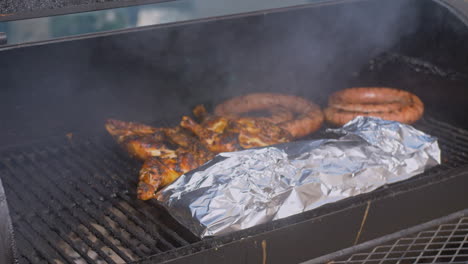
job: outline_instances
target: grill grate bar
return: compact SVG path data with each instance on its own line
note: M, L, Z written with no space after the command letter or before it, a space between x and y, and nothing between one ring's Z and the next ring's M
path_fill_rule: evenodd
M419 252L421 253L419 255L416 259L415 262L417 263L421 260L425 253L429 248L433 242L433 241L437 236L437 235L440 231L442 229L442 225L440 225L437 230L434 234L430 239L430 240L425 246L423 250Z
M141 210L137 210L150 219L154 223L162 227L161 233L166 234L170 236L182 246L188 245L191 243L178 234L178 233L173 230L169 228L163 223L149 214L147 211ZM87 150L96 152L97 156L101 156L103 152L115 157L119 162L123 162L122 157L117 157L116 153L94 142L90 141ZM117 179L124 185L123 179L129 179L122 175L122 171L117 168L112 164L108 164L108 167L112 169L112 172L116 173L116 175L121 176ZM136 180L131 181L135 187L137 182L135 176L131 177L131 178ZM129 197L125 195L124 199L128 202ZM128 162L127 165L128 167Z
M437 264L442 263L446 264L447 263L462 263L466 264L467 262L466 260L445 261L429 262L427 262L432 260L432 259L428 257L429 258L424 258L423 257L422 262L413 262L415 258L408 258L393 257L389 258L386 258L384 262L381 262L381 260L371 259L367 260L364 262L361 260L351 260L344 262L329 262L329 264L344 263L350 264L355 263L375 264L382 263L386 263L390 264L401 263L401 264L406 263L415 263L413 264L420 263L433 263ZM468 255L464 255L460 257L468 257Z
M414 238L410 240L411 242L409 246L405 252L403 252L402 257L403 258L404 258L408 255L412 253L411 250L411 249L416 247L419 246L424 246L424 243L420 244L416 243L416 241L422 241L420 240L425 238L421 235L425 232L421 232ZM403 238L399 240L401 241L405 241L405 238ZM415 253L419 253L417 250ZM429 238L430 237L426 238L429 239ZM401 246L401 243L400 244Z
M139 257L147 256L178 247L189 243L174 232L161 232L166 226L158 226L158 220L153 220L155 215L141 209L141 207L135 206L135 202L142 204L145 203L128 196L129 183L120 176L116 177L105 164L101 166L97 165L100 158L96 158L87 162L79 156L87 157L91 152L85 148L78 151L74 148L60 146L54 149L49 145L38 150L33 148L25 154L13 152L7 156L9 160L14 160L23 169L28 169L27 176L21 176L21 179L31 177L28 175L34 175L30 183L35 188L39 187L41 193L52 198L70 195L75 199L88 201L84 207L77 203L66 199L53 209L57 211L68 210L80 210L77 215L70 216L62 213L58 217L62 217L65 222L73 223L73 217L77 217L80 222L73 225L82 225L88 229L77 232L87 232L96 237L98 241L111 248L119 257L122 261L129 262L134 260L136 256L122 254L112 241L106 238L106 230L112 240L120 235L112 232L113 227L108 225L99 217L98 212L93 213L93 205L99 205L104 206L108 204L120 216L124 216L126 220L120 224L125 233L130 229L125 224L132 224L137 226L145 237L147 243L151 243L152 248L140 252ZM127 243L127 239L122 236L118 243L123 244L125 250L130 249L134 251L141 247L143 237L139 236L135 242ZM32 221L32 217L20 212L27 212L27 208L12 213L12 217L17 224L22 218L26 223ZM51 252L61 252L65 249L55 248L44 251L42 258L50 260ZM14 182L15 174L22 174L16 168L10 167L15 171L5 176ZM169 233L172 238L169 242L158 234ZM106 195L105 186L110 186L114 189L111 195ZM62 184L79 186L73 189L63 188ZM151 220L155 225L146 224L140 219ZM106 183L103 177L113 178L112 183ZM41 182L47 180L48 184L36 183L36 175ZM94 252L92 243L86 243L92 246L84 251ZM97 230L88 221L99 223ZM106 258L106 262L115 263L114 259ZM79 252L76 247L66 252ZM113 168L124 175L120 167ZM97 198L97 203L93 204L91 197ZM59 227L59 230L70 230L70 228ZM132 166L127 161L126 170ZM41 200L41 207L48 203ZM59 235L53 239L62 241ZM106 254L98 254L101 260ZM20 250L20 257L28 254L21 254L25 251ZM19 190L9 186L15 192L19 192ZM126 190L113 192L118 188ZM4 170L0 164L0 174ZM55 228L50 223L48 229ZM27 185L27 182L21 182L21 185ZM44 225L48 225L45 221L40 223ZM52 189L53 197L48 189ZM155 246L161 246L161 251ZM86 196L91 192L93 196ZM23 202L30 205L32 202ZM116 164L110 160L110 164ZM117 187L114 183L120 183ZM121 201L120 205L115 201ZM67 235L61 232L61 236ZM68 240L68 244L74 242ZM98 228L103 227L104 231ZM56 162L61 162L60 166ZM73 177L75 174L78 178ZM87 262L93 261L88 259Z
M452 132L454 137L458 138L462 138L465 143L468 139L468 131L451 125L445 122L441 121L429 116L428 116L426 117L425 118L426 122L430 124L435 128L442 129L446 131L444 132Z
M101 226L109 228L109 226L97 215L96 211L89 207L90 200L75 194L75 197L79 198L79 200L87 202L88 206L84 206L69 199L64 195L73 190L66 190L59 186L54 182L50 181L47 177L47 170L46 170L40 166L36 166L33 162L33 168L42 173L43 177L46 178L47 182L46 186L42 185L45 190L48 190L57 197L64 200L61 204L63 209L71 212L73 217L80 219L80 224L86 227L89 232L94 236L99 238L103 242L111 246L111 249L125 261L131 261L130 257L123 253L106 237L106 233L104 233L97 228L100 226L95 226L88 221L91 220ZM58 175L62 176L61 179L55 179L58 180L75 180L70 177L63 176L63 171L50 171ZM110 263L111 259L104 253L105 259L106 257ZM88 240L88 238L84 235L84 239ZM80 209L79 213L75 209ZM73 181L68 183L72 185ZM93 244L91 244L91 248L93 248ZM31 157L28 158L32 161Z
M128 225L122 217L119 217L114 214L105 214L113 220L119 224L123 228L127 228L133 236L138 238L141 241L155 253L162 252L154 245L152 237L147 234L147 230L144 230L144 224L135 218L118 204L114 202L114 199L110 198L112 199L107 199L107 202L111 203L113 207L119 210L122 215L126 218L128 217L135 225ZM79 155L75 155L73 162L69 161L74 157L69 157L67 152L63 151L60 153L55 153L55 154L60 156L68 168L72 168L79 172L84 169L88 171L81 174L86 175L93 175L93 168L89 168L89 166L83 162ZM95 185L90 185L89 193L94 193L97 195L94 197L89 197L89 199L93 200L97 198L105 197L105 192L99 189L104 185L100 184ZM101 180L100 173L94 169L94 180ZM49 150L49 153L53 153L56 151L52 150Z
M465 165L468 161L468 155L464 154L468 151L468 144L463 141L457 140L445 135L447 132L443 130L436 129L431 126L419 124L418 128L424 131L430 131L439 138L439 145L442 151L442 156L443 162L442 166L451 168L458 167L461 165Z
M407 244L401 243L402 240L401 239L399 244L401 246L413 246L417 247L420 246L424 246L428 243L427 242L413 243ZM458 235L460 236L455 236L451 237L447 236L443 237L437 237L441 239L445 239L449 238L452 239L457 238L461 238L463 239L467 236L465 235ZM442 245L440 246L447 244L444 242L432 242L431 245L437 246L438 245ZM455 241L453 242L449 242L449 244L457 244L457 245L461 242L459 241ZM414 241L422 239L424 238L413 238L415 239L410 239ZM429 239L431 238L426 238L426 240ZM388 246L384 246L387 247L388 249Z
M447 147L446 150L447 151L452 154L456 154L452 156L454 156L459 159L464 160L467 158L465 154L465 151L467 151L468 146L465 142L456 140L453 140L453 142L450 142L450 139L446 136L442 134L442 131L439 132L441 133L438 137L438 138L443 140L441 143L442 145Z
M61 197L66 196L67 193L72 192L74 197L87 202L86 208L77 202L77 206L83 209L88 216L89 219L91 219L98 224L103 227L108 231L113 231L112 225L100 216L102 212L100 206L95 201L102 197L98 196L91 197L89 194L89 189L78 189L80 186L80 182L72 175L75 175L67 168L62 167L52 158L48 164L41 163L36 161L36 158L42 156L39 152L33 149L31 153L27 155L33 165L39 170L44 171L45 169L38 164L45 164L49 170L61 176L61 180L68 180L74 188L66 190L59 185L53 182L50 183L57 188L51 188L51 192L56 189L62 192L56 196ZM127 247L131 246L123 236L123 233L119 232L110 232L113 238L117 239ZM128 257L110 241L106 239L108 245L114 247L113 251L127 261L132 260ZM138 247L133 247L133 253L140 257L146 254ZM106 236L96 229L92 229L97 231L92 233L95 235L100 234L101 238ZM115 220L107 213L103 214L113 221ZM130 231L122 225L121 226L125 232ZM73 204L73 201L68 201L72 204Z
M466 149L468 146L466 145L462 142L455 141L452 143L451 143L444 141L449 139L443 136L439 136L439 140L440 139L444 140L441 144L446 147L446 151L455 156L459 159L464 160L468 159L467 158L464 153L466 150Z
M468 146L468 134L465 136L466 131L461 130L450 126L442 122L435 120L431 118L427 118L428 120L427 124L430 124L430 130L437 133L437 137L446 139L445 143L449 144L461 151L462 151L462 155L466 157L466 153Z
M128 157L126 160L121 154L120 148L118 149L119 151L112 150L109 146L106 145L102 146L92 141L88 141L83 147L83 151L91 151L96 155L101 157L104 153L113 159L116 163L110 162L109 167L118 172L119 180L121 180L123 185L125 185L125 181L129 181L131 185L135 187L138 182L137 177L138 170L140 163L138 163L137 168L134 175L128 177L128 175L123 175L120 169L118 168L128 166Z
M145 230L145 232L150 234L152 238L157 238L164 246L166 250L176 248L165 239L155 230L148 228L145 229L145 225L137 218L135 217L133 213L127 212L128 211L120 206L121 205L116 204L115 206L120 209L126 212L126 216L130 218L131 220L135 222ZM92 161L87 161L80 159L82 165L92 171L94 167L104 172L107 175L118 175L117 170L112 170L103 166L99 165ZM126 185L121 181L120 177L114 177L113 179L117 181L125 187L129 187ZM85 154L82 151L76 150L76 154ZM129 198L127 195L125 202L129 203ZM120 197L125 196L118 193L115 195L120 195ZM149 218L153 220L153 217Z
M390 252L393 254L415 253L421 253L421 250L413 249L415 250L400 250L402 251L396 250L392 250L392 247L381 247L375 250L386 250L382 252ZM432 252L436 253L440 252L443 248L437 248L435 249L430 249L422 250L426 253L430 253ZM368 254L362 254L363 256L374 255L382 255L387 253L385 253L373 251ZM465 247L461 247L460 250L468 250L468 245ZM450 245L460 245L460 243L453 243ZM358 254L352 256L359 256L359 254ZM420 244L424 246L427 244ZM430 246L435 246L432 244L430 244ZM402 256L402 260L404 258L403 254ZM451 250L455 250L454 248L452 249L448 249ZM411 257L409 258L413 258L415 257Z
M389 258L390 251L391 253L392 251L396 245L397 244L393 244L391 247L391 248L385 255L379 263L379 264L383 263L384 259ZM373 254L369 254L369 256L364 260L367 261L368 261L372 255Z
M33 254L29 255L22 255L18 256L19 258L19 263L48 263L44 260L46 259L45 257L40 250L35 250L33 243L29 240L28 240L26 235L25 234L24 235L22 230L16 230L15 235L16 233L15 239L16 243L21 245L27 252L31 252Z
M34 213L33 221L27 223L31 229L27 230L24 230L30 241L36 241L35 245L43 252L48 252L44 255L49 255L49 252L58 253L60 256L56 254L52 254L52 258L57 259L63 262L68 263L74 263L73 259L55 245L54 241L49 238L49 236L55 237L55 239L60 239L63 235L55 228L51 230L54 232L49 232L46 234L41 231L40 227L36 227L41 224L47 225L48 220L44 218L41 214ZM11 204L11 208L15 208L11 211L17 212L16 208L19 208L23 210L27 209L21 204L16 203L16 201L22 201L26 204L31 203L31 200L25 201L19 196L12 194L14 200ZM76 252L82 252L72 244L66 236L65 239ZM8 183L4 183L6 188L11 188ZM82 257L90 260L87 256L82 254ZM34 237L28 237L34 233ZM47 246L47 250L44 246L45 243ZM62 220L59 224L63 224ZM56 214L53 215L57 216Z
M77 204L77 209L81 209L79 212L70 209L74 204L66 195L67 192L62 190L62 193L56 192L62 188L49 188L50 192L48 191L47 187L33 176L34 177L26 177L33 180L35 185L41 188L40 193L37 193L38 189L29 187L32 183L22 182L22 185L29 189L33 194L37 200L41 202L41 205L50 211L48 207L50 202L57 209L61 209L65 210L66 214L53 214L59 219L63 218L68 225L65 224L59 231L64 232L64 230L72 230L77 229L75 227L82 225L87 227L88 231L103 241L107 241L109 239L102 235L88 222L89 218L85 217L87 210ZM16 171L15 174L24 175L39 175L48 180L47 174L43 172L41 168L39 168L35 171L31 171L28 166L16 166L4 161L3 164L8 167L10 171ZM62 237L66 238L66 241L71 247L88 261L91 261L86 253L84 253L80 250L76 251L76 245L68 237L66 233L62 233ZM89 250L94 247L92 241L81 232L74 231L74 234L80 237L83 242L87 245L87 249ZM98 249L93 251L97 253L101 258L105 259L109 263L114 263L114 261L105 253ZM45 201L40 197L47 193L52 202ZM49 221L45 221L46 226L54 225L56 222L52 219ZM131 259L122 254L122 259L129 262ZM51 186L57 187L56 184L49 180L48 184ZM25 172L24 174L19 172L21 170L15 168L20 168ZM63 211L61 210L52 210L52 212ZM33 218L25 217L25 219L31 220ZM52 230L58 228L51 226ZM34 204L33 200L28 204ZM66 206L66 202L72 206ZM21 181L24 177L19 177Z
M455 259L461 255L460 253L462 249L466 249L468 249L468 237L468 233L467 233L464 238L464 239L460 244L460 245L457 249L452 258L451 261L455 261ZM467 247L465 248L464 245L467 245Z
M410 237L401 238L390 244L378 246L373 249L368 253L364 252L354 254L346 260L334 261L330 262L335 264L342 263L425 263L468 263L468 217L461 217L454 222L442 224L431 230L422 231L417 234Z
M170 239L172 244L167 241L160 233L164 233L163 230L171 230L165 226L154 218L154 214L153 217L139 209L138 212L143 214L150 219L154 223L158 226L160 226L163 228L159 230L155 230L148 228L144 231L151 234L155 238L162 242L167 249L171 249L175 247L173 244L180 245L186 245L189 243L184 240L177 235L176 238ZM123 188L129 188L128 183L123 182L122 169L119 170L118 168L114 169L109 166L102 166L91 161L80 160L85 163L90 165L85 165L90 169L97 168L103 171L107 175L118 175L119 177L112 178L117 181L121 184ZM124 199L124 201L128 204L134 203L136 200L131 198L127 195L123 195L117 191L116 195ZM74 147L76 154L93 153L92 148L84 150L84 152ZM143 226L144 226L142 222L131 213L126 215ZM105 159L97 155L103 163ZM136 180L132 186L136 186ZM132 172L131 176L135 175ZM181 239L177 239L178 236ZM136 178L135 176L131 178ZM140 200L136 202L141 202Z
M119 209L126 213L126 216L139 225L145 232L150 234L152 238L157 238L163 245L165 250L176 248L172 244L167 241L155 230L150 228L145 227L145 225L135 216L133 212L128 212L128 210L124 208L120 205L116 203L112 203ZM108 169L107 166L102 166L93 161L87 161L83 159L79 158L79 160L84 168L86 167L90 170L96 169L101 172L105 175L117 175L116 171ZM123 188L129 187L121 181L120 177L114 177L113 179L119 181L119 185ZM115 194L122 198L122 197L126 196L124 200L129 206L130 198L126 195L122 195L118 192ZM82 152L76 149L78 154L86 154ZM102 184L103 179L99 178ZM149 218L153 220L153 217ZM87 153L92 153L91 151ZM101 163L103 160L101 158ZM98 184L98 189L100 186Z
M79 184L74 177L67 177L65 173L67 170L61 170L54 167L46 167L48 168L57 175L61 176L61 180L70 180L69 184L73 185L74 184L76 191L72 189L66 190L58 186L55 182L51 182L48 178L49 186L53 186L57 188L50 188L50 191L58 197L63 197L66 193L70 192L74 193L74 197L79 197L79 200L86 201L88 205L84 206L78 203L75 203L67 198L67 202L72 205L67 207L64 203L64 209L68 209L70 207L76 207L81 209L81 214L73 214L83 220L80 222L90 231L92 235L97 237L108 246L121 258L126 261L131 261L130 257L119 249L111 240L106 237L106 233L99 230L99 226L106 228L106 230L112 230L109 224L99 216L99 208L96 209L90 206L93 200L81 194L85 193L85 191L76 189ZM44 167L39 165L35 160L38 154L33 151L28 155L26 155L34 168L42 172L45 177L47 172L47 171ZM111 234L113 238L119 238L123 239L121 234ZM145 255L137 248L136 252L130 254ZM93 220L98 226L93 226L92 223L88 223L89 220ZM105 255L110 263L111 259L105 253ZM87 217L83 217L82 214L87 215ZM61 192L57 192L58 189Z

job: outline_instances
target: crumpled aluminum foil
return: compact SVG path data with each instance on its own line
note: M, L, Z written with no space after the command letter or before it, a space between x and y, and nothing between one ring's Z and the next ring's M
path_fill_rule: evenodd
M158 199L178 221L199 237L214 236L225 234L296 214L316 208L322 205L374 190L386 184L404 180L440 163L440 150L436 138L426 134L408 125L372 117L357 117L339 129L331 129L327 131L341 136L337 139L329 139L293 142L267 147L220 154L214 159L196 170L183 175L173 183L160 191Z

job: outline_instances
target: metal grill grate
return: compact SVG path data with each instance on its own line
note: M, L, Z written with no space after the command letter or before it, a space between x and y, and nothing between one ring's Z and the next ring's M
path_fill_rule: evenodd
M402 264L409 263L413 264L422 263L468 263L468 217L464 216L453 222L440 225L432 229L424 231L412 236L399 239L392 243L385 245L375 247L372 251L364 253L358 253L353 255L346 260L329 262L336 264L342 263L357 264L374 264L397 263Z
M139 165L122 153L113 141L101 140L89 140L87 141L71 141L42 144L8 151L0 155L0 176L3 182L10 208L20 260L21 263L118 263L135 261L147 256L169 251L198 241L195 237L179 226L154 202L143 202L136 199L135 189ZM425 175L466 165L468 164L468 132L430 118L426 118L417 124L418 128L440 138L440 145L442 150L443 164L425 173ZM459 245L458 254L467 254L465 245ZM432 242L442 243L444 248L450 246L452 242L433 240ZM411 252L422 243L416 241L412 244ZM465 222L461 222L457 227L468 229ZM459 236L456 232L450 238ZM424 254L419 260L426 259ZM395 257L391 254L385 257ZM439 255L438 260L445 255ZM424 238L429 237L427 233Z
M160 211L154 203L145 203L134 198L134 192L138 165L124 157L120 157L117 150L107 148L106 145L89 141L79 144L51 145L8 153L0 158L0 171L9 204L20 256L21 263L49 263L55 261L59 263L87 263L94 262L119 263L133 261L143 257L160 253L194 242L194 237L175 231L173 220L159 215Z

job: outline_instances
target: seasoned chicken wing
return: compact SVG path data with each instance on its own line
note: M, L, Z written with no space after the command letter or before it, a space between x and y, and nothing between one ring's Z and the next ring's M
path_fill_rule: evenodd
M231 117L207 116L203 106L197 106L194 111L196 116L202 116L203 123L199 124L187 116L183 117L180 125L185 128L193 132L207 148L216 153L234 151L247 148L267 146L280 143L288 142L292 140L292 136L287 131L268 121L261 119L246 117L241 117L237 118Z
M179 147L167 140L166 133L167 128L157 128L137 123L114 120L111 119L107 121L106 126L107 131L115 138L120 145L126 149L129 154L143 161L151 157L158 156L160 157L175 158L176 156L175 150Z
M268 121L261 119L250 118L242 117L244 118L239 118L234 121L233 124L239 131L239 135L238 138L240 146L245 149L256 147L260 147L283 143L291 141L293 139L289 132L282 128Z
M138 190L138 198L144 200L154 198L156 191L171 183L183 174L197 168L213 158L215 154L203 146L195 136L188 131L180 127L165 130L167 138L170 142L178 145L180 147L175 152L175 157L152 157L146 160L140 172Z
M112 119L108 119L105 125L106 130L116 139L119 143L126 138L132 136L140 136L152 134L156 132L161 130L161 129L138 123L132 122L128 122Z
M196 122L191 118L185 115L182 119L180 126L185 128L193 132L197 136L201 143L205 146L211 151L216 153L236 151L242 149L238 143L238 133L233 132L226 129L229 123L229 120L222 117L217 118L209 120L208 124L204 123L206 127Z
M212 155L199 156L195 153L182 149L177 152L177 158L167 158L153 157L144 162L142 169L140 171L140 175L138 189L138 198L142 200L147 200L155 197L156 192L161 188L162 188L176 180L179 176L199 167L211 159Z

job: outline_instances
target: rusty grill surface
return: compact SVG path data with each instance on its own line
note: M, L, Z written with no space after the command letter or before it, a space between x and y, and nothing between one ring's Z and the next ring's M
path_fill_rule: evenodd
M6 193L14 228L20 263L118 263L135 261L151 255L155 255L195 243L197 239L168 216L166 212L154 202L143 202L136 199L135 189L138 169L140 164L129 159L109 138L93 140L69 140L61 142L42 144L5 151L0 157L0 173ZM426 116L415 127L438 137L442 152L443 165L434 168L418 177L422 177L468 164L468 132ZM466 219L457 226L467 231ZM440 232L434 234L439 242ZM460 253L465 249L466 245L460 248Z

